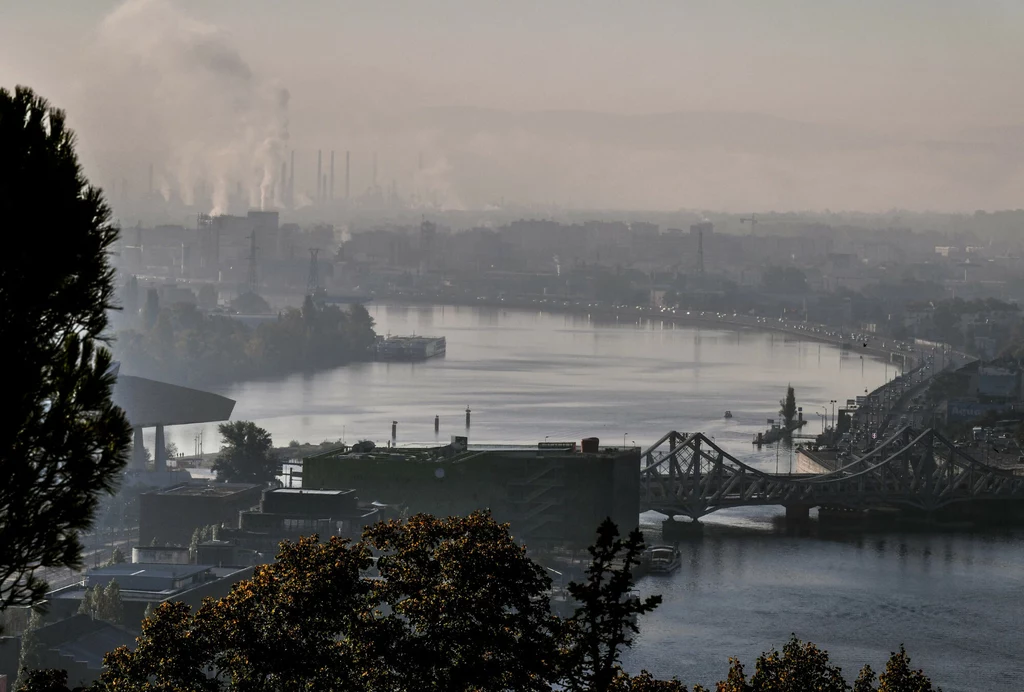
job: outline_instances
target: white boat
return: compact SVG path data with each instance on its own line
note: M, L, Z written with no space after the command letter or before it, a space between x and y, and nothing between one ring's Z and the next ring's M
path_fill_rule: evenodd
M682 561L682 557L681 553L677 547L668 545L657 545L649 548L645 551L644 556L645 561L648 567L648 571L653 574L667 574L673 572L681 566Z

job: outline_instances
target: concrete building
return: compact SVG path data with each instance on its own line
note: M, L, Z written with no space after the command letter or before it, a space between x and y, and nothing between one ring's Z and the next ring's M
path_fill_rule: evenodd
M358 539L364 526L378 521L385 513L378 507L360 505L353 489L323 489L278 488L264 490L258 508L242 511L234 528L222 528L218 534L226 543L258 553L265 559L272 559L283 540L295 541L302 536L316 534L323 539L336 536Z
M509 522L517 539L543 544L568 542L590 544L601 521L610 516L624 533L637 526L639 514L639 448L600 448L595 440L585 440L585 445L544 443L531 447L467 447L464 438L454 438L452 444L440 447L378 449L366 452L336 450L307 457L303 462L303 485L311 489L337 489L354 488L363 500L405 505L410 513L425 512L441 516L464 515L478 509L490 509L498 521Z
M68 672L68 685L72 688L88 686L99 678L103 670L103 659L108 652L122 646L135 649L137 632L125 627L95 619L88 615L77 614L42 626L34 632L39 649L39 667L46 669L60 669ZM20 649L21 637L3 637L3 644L12 643L2 647L4 655L0 664L0 680L5 674L8 680L7 687L0 686L0 692L13 689L13 684L17 676L17 654Z
M146 546L155 540L159 544L187 546L195 529L213 525L237 526L240 512L256 507L259 503L263 486L253 484L188 482L140 495L139 543Z

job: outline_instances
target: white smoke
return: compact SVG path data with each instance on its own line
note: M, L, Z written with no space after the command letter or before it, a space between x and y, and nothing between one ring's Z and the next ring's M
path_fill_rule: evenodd
M120 80L131 99L122 105L146 132L147 145L153 149L155 158L154 186L167 199L175 197L190 205L209 201L211 214L227 213L233 202L263 209L284 203L287 182L280 179L288 141L288 92L255 74L222 30L188 17L171 0L127 0L104 19L100 31L100 48L108 64L103 79Z

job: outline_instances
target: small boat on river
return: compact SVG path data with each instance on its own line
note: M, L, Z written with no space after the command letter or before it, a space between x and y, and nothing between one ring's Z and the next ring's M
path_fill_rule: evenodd
M649 574L668 574L673 572L681 566L682 561L682 557L681 553L677 547L668 545L656 545L647 549L644 554L644 560L647 565Z
M726 410L728 411L725 411L724 416L725 419L729 419L733 418L733 414L730 410Z

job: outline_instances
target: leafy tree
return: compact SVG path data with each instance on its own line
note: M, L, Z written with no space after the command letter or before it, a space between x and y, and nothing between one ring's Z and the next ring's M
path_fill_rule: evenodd
M620 674L619 659L622 647L631 646L632 640L627 634L639 632L635 617L654 610L661 601L661 596L651 596L642 601L628 597L633 583L632 568L638 564L644 550L643 536L637 528L623 542L614 523L607 518L599 527L596 543L588 549L592 558L583 583L570 583L569 592L579 605L569 623L570 645L568 672L565 683L566 689L599 692L609 691Z
M19 674L14 686L15 691L21 689L26 682L30 672L40 667L43 651L42 645L39 641L36 633L42 624L41 615L36 611L32 611L26 629L22 634L18 666Z
M160 312L159 297L156 288L149 288L147 291L146 301L142 311L142 321L146 329L151 329L156 325Z
M127 561L123 553L119 547L114 547L110 559L106 562L106 566L111 566L124 563Z
M124 611L120 588L116 580L111 580L103 591L97 607L96 618L115 624L123 624L124 616Z
M257 294L250 291L240 295L231 302L231 307L236 311L243 314L249 314L253 315L260 314L271 314L271 309L269 303L263 298Z
M108 654L99 688L124 692L158 689L205 690L366 690L366 684L358 679L357 648L350 644L370 586L359 574L371 564L366 549L335 537L323 544L314 536L295 543L283 543L276 563L258 567L252 578L235 584L229 595L217 601L207 600L195 613L183 602L163 602L145 622L134 652L124 646Z
M118 235L100 191L87 183L76 156L73 133L66 127L64 114L27 88L19 87L12 93L0 88L0 216L8 229L18 229L18 241L7 246L0 268L0 335L6 361L17 365L6 370L4 415L0 420L0 607L38 603L48 589L38 570L81 567L82 551L79 532L91 526L101 493L111 492L126 461L132 433L122 411L111 403L111 355L99 345L108 323L107 311L114 308L114 274L107 258ZM45 208L48 232L38 232L38 212Z
M20 692L70 692L67 685L68 675L66 670L48 669L26 671L24 678L16 688Z
M93 588L86 588L83 593L83 597L80 601L77 614L83 614L95 617L98 605L98 601L102 599L101 586L97 585Z
M797 412L797 407L795 397L795 392L793 387L789 385L784 399L780 400L780 413L785 423L786 430L790 430L795 423Z
M218 428L225 446L215 461L212 468L216 472L218 479L233 482L268 483L276 477L278 471L279 463L272 450L272 439L269 432L250 421L236 421L220 424Z
M438 519L428 515L415 515L405 522L380 523L366 530L362 541L379 556L377 566L381 579L372 582L369 603L374 610L363 618L360 629L361 667L370 677L371 689L448 690L547 690L558 677L559 620L550 613L550 580L543 569L526 556L525 548L516 544L505 525L496 524L488 512L475 512L469 516Z

